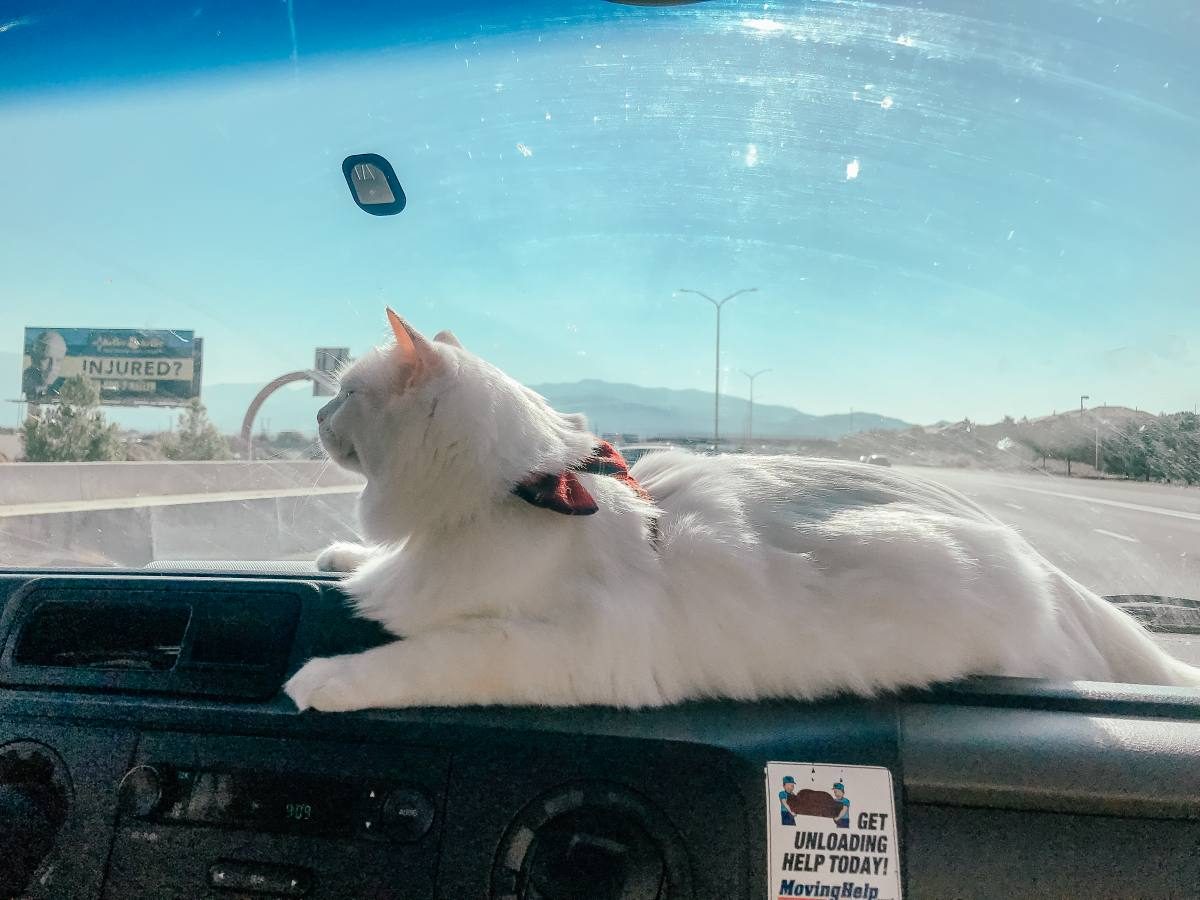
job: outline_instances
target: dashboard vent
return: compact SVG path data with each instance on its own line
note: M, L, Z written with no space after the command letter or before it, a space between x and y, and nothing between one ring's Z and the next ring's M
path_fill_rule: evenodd
M170 591L149 579L130 582L127 589L116 588L110 579L94 587L76 583L47 584L39 581L10 601L2 621L5 638L0 663L0 684L17 687L144 692L242 699L266 699L276 693L287 666L305 586L247 585L244 590L204 589L203 583L173 584Z
M51 601L37 606L22 629L15 647L14 661L21 665L144 671L170 670L176 665L190 616L190 607L182 605L151 606L144 604L114 603L88 604Z

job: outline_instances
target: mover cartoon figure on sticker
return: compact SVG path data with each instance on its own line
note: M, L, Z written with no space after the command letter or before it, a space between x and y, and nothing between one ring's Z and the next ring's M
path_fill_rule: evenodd
M796 822L793 814L789 807L788 802L791 796L795 795L796 787L796 782L793 776L787 775L782 780L783 789L779 793L781 820L781 824L787 826L795 826Z
M850 802L845 796L845 784L840 781L833 784L833 796L840 805L840 812L834 821L838 828L849 828L850 824L849 810L850 808Z

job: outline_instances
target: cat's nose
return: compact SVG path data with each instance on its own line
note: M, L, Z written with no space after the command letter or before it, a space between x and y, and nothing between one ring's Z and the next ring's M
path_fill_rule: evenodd
M327 412L325 407L320 408L316 414L316 418L318 425L322 424L327 417Z

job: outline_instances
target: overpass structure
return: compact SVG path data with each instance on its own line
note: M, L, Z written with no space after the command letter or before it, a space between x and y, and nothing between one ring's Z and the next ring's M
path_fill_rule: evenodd
M279 376L261 389L251 402L243 419L240 435L247 448L248 459L253 459L253 424L258 412L267 399L277 390L285 385L301 381L311 381L336 393L337 387L337 380L332 374L316 369L296 371Z

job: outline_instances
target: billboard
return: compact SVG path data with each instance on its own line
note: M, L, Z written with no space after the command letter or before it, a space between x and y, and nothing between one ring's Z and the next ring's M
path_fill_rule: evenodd
M24 338L22 396L30 403L54 403L60 384L67 377L81 375L99 388L103 405L147 405L178 406L199 395L202 345L190 330L153 330L26 327Z

